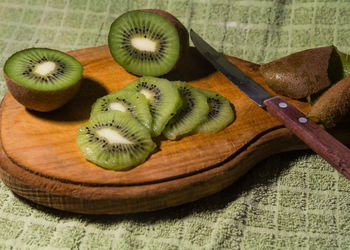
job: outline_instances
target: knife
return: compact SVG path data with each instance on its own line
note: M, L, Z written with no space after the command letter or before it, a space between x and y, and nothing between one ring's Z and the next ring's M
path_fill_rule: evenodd
M251 78L230 62L222 54L218 52L206 42L196 33L191 28L190 33L191 39L197 50L219 71L241 90L259 106L267 111L282 123L314 151L322 157L348 179L350 180L350 149L345 146L331 135L324 129L308 118L295 107L279 96L275 96L270 93Z

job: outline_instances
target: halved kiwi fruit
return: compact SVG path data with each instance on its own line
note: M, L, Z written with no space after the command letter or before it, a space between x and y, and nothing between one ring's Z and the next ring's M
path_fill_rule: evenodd
M116 62L128 71L134 74L142 76L158 76L163 75L174 69L187 49L189 44L189 37L186 28L176 18L166 11L160 10L134 10L126 13L118 17L111 26L108 38L108 42L111 53Z
M206 120L209 110L206 96L202 94L199 90L184 82L178 81L172 83L178 88L178 89L182 99L182 106L177 112L173 118L168 123L163 132L164 136L169 139L173 140L183 136L189 134L195 130L198 125L202 123Z
M117 110L121 112L126 112L130 113L135 118L143 125L147 128L151 130L152 128L152 117L149 109L148 102L145 96L137 91L129 90L122 89L114 93L104 96L100 98L93 104L90 117L92 117L100 113L104 113Z
M182 104L182 101L178 90L176 86L171 82L165 79L153 77L142 77L132 82L124 88L128 90L133 90L138 92L144 95L148 101L150 112L152 116L153 122L152 126L153 136L159 136L168 122L175 114Z
M311 108L309 113L309 117L316 117L322 122L325 127L330 128L336 126L336 124L344 118L350 116L350 75L335 84L321 95L314 104Z
M56 109L69 101L77 92L80 86L80 81L83 71L83 67L80 62L71 56L63 52L56 50L44 48L30 48L18 52L12 55L6 62L4 68L4 74L8 89L17 101L29 109L46 112Z
M119 170L125 170L137 165L145 161L151 152L155 149L156 145L152 140L149 130L142 125L128 113L117 111L100 113L90 119L88 123L82 125L79 130L77 136L76 141L85 158L94 163L106 169Z
M276 60L266 64L261 65L260 70L269 87L276 92L282 95L297 99L305 98L329 87L340 80L343 76L341 59L334 46L328 46L301 51Z
M195 131L197 133L216 133L224 128L234 120L235 116L230 103L225 97L216 92L204 89L199 89L200 92L206 96L209 107L209 112L205 121L199 125Z

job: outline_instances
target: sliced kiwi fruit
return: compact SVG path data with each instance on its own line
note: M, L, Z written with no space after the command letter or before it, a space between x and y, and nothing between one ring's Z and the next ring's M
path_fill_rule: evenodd
M122 89L114 93L104 96L100 98L93 104L90 117L92 117L100 113L104 113L117 110L121 112L126 112L131 113L133 117L137 119L142 125L151 130L152 128L152 117L149 108L147 99L144 95L136 91Z
M29 109L46 112L56 109L69 101L77 92L80 86L80 81L83 71L83 67L80 62L73 57L63 52L51 49L43 48L30 48L18 52L12 55L6 62L4 66L4 74L8 89L17 101Z
M261 65L260 70L269 87L279 94L297 99L305 98L329 87L340 80L343 76L341 59L334 46L328 46L301 51L276 60L266 64Z
M207 116L205 121L199 125L195 131L197 133L214 133L218 132L224 128L234 120L235 116L233 110L229 101L223 96L216 92L204 89L199 89L201 93L206 96L209 107L209 112Z
M137 165L145 161L151 152L155 149L156 145L152 140L149 130L142 125L129 113L115 111L113 112L100 113L90 119L87 123L82 125L79 130L77 135L76 142L86 159L104 168L114 170L125 170Z
M182 101L178 90L176 86L169 81L165 79L153 77L141 77L133 82L126 86L125 89L130 90L135 90L140 93L144 95L148 101L149 106L152 117L153 122L152 127L152 136L159 136L168 122L175 114L182 104Z
M169 139L174 140L185 135L187 135L194 131L198 126L206 120L209 110L206 96L202 94L199 90L184 82L177 81L172 83L177 86L182 99L182 106L175 115L169 122L165 128L163 132L164 136Z
M176 18L166 11L160 10L153 10L138 10L130 11L120 16L112 23L108 38L108 42L111 53L116 62L128 71L134 74L142 76L158 76L163 75L176 68L177 65L189 46L189 37L186 28Z
M315 117L321 121L325 127L330 128L336 126L336 124L344 118L350 115L350 75L335 84L321 95L314 104L311 108L309 113L309 117Z

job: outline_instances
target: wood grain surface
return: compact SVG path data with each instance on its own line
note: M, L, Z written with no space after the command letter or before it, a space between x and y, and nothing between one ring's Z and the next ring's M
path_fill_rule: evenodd
M1 137L0 172L2 180L12 191L23 197L43 205L73 212L95 214L112 214L131 213L155 210L190 202L219 191L231 184L261 160L276 153L306 148L305 145L268 113L255 104L220 73L215 71L192 47L180 68L164 77L173 80L184 80L196 87L217 91L227 98L233 105L236 113L236 120L221 132L214 134L196 134L177 141L169 141L162 137L155 138L158 147L146 162L128 171L112 171L101 168L85 160L75 142L77 130L89 118L91 106L97 98L120 89L137 78L123 69L112 59L107 46L103 46L68 52L83 63L84 71L82 86L76 97L69 103L57 110L47 113L34 112L26 109L21 105L7 92L1 104ZM231 62L235 64L264 87L268 88L259 72L259 65L228 56ZM349 123L346 122L331 132L345 143L349 143L350 134ZM309 107L308 103L285 98L303 112L307 112Z

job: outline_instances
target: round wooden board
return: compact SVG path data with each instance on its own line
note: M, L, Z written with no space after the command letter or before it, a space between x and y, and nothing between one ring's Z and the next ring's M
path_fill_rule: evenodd
M271 155L279 152L305 148L303 144L276 120L254 103L221 74L217 72L192 48L180 68L165 77L171 80L184 80L197 87L216 91L228 98L235 108L236 120L221 132L214 134L196 134L177 141L170 141L160 137L155 139L159 147L146 162L128 171L112 171L101 168L85 160L75 142L76 133L80 126L89 119L91 106L97 98L120 89L138 77L128 73L111 58L107 45L69 52L84 65L84 76L80 92L73 100L58 110L46 114L27 110L8 93L4 97L1 107L1 136L0 173L3 181L12 191L23 197L43 205L73 212L95 214L117 214L156 210L189 202L214 193L228 186L258 162ZM227 57L235 64L264 87L268 88L259 72L259 66L233 57ZM308 103L287 99L306 113L309 108ZM337 129L339 135L349 135L349 129Z

